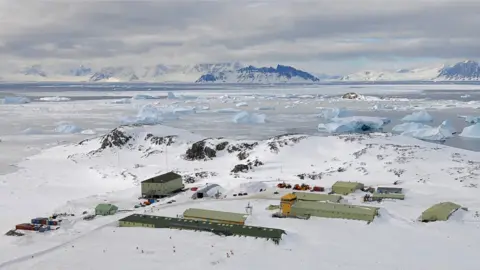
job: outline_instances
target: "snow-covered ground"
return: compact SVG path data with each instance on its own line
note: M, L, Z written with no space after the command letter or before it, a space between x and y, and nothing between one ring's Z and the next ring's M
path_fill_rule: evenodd
M243 268L262 269L270 264L284 270L298 265L298 259L304 262L304 269L315 269L319 262L333 269L358 269L359 265L369 269L451 269L459 265L464 269L476 269L475 255L480 247L479 216L480 205L478 185L480 157L478 153L428 143L406 137L383 134L361 135L346 135L326 137L291 135L260 141L238 141L230 139L207 139L204 146L213 148L226 141L228 145L210 158L197 155L198 160L190 160L184 155L193 143L203 139L200 135L164 126L126 127L119 129L121 134L108 139L113 140L133 136L124 147L101 148L101 138L84 141L80 143L52 148L21 162L19 171L0 177L0 190L2 217L0 229L6 232L15 225L37 216L45 216L57 212L74 213L75 217L68 218L58 231L19 237L2 236L0 242L0 267L7 269L75 269L111 266L127 269L137 266L150 267L160 263L167 269L190 269L194 266L210 269L238 269ZM122 209L132 209L139 201L139 180L169 170L175 170L184 175L200 172L215 173L186 186L196 186L208 183L218 183L226 190L224 199L190 200L191 193L177 195L173 204L167 204L165 200L152 207L134 211L158 215L175 216L190 206L243 213L248 202L254 207L253 214L247 220L247 224L285 229L287 234L278 246L261 239L219 237L212 234L159 229L117 228L116 221L128 213L86 221L81 219L83 211L92 212L96 204L105 201L116 204ZM314 218L307 220L272 219L265 207L278 202L280 195L274 195L276 182L283 181L329 187L337 180L360 181L370 186L389 185L398 180L406 195L406 201L388 201L373 204L381 208L380 215L374 222L368 225L363 222ZM452 201L468 207L469 211L460 211L450 221L426 224L415 221L424 210L434 204L443 201ZM231 170L238 164L244 164L259 159L263 164L244 173L232 174ZM348 203L361 204L362 191L345 197ZM176 135L171 145L155 144L161 137ZM321 174L321 180L301 180L297 175L304 173L313 176ZM233 193L248 190L249 196L240 198L232 197ZM258 183L268 187L266 192L255 192ZM241 151L248 157L244 161L239 158ZM152 134L159 139L153 140L146 134ZM344 253L353 254L345 259Z
M331 269L478 269L475 259L480 247L480 199L479 193L480 153L425 142L406 136L377 133L370 135L325 135L317 131L318 123L390 118L398 126L402 117L425 109L433 118L432 127L439 126L445 120L449 120L448 129L460 133L477 115L478 101L394 97L395 92L425 90L430 86L395 86L383 93L378 85L354 89L344 86L274 89L218 89L173 91L63 91L53 90L16 92L17 96L29 98L29 103L0 104L0 124L0 151L9 155L0 155L0 232L5 232L32 218L62 212L76 214L65 219L59 230L43 234L33 233L22 237L0 236L0 269L98 269L112 266L121 269L161 267L167 269L263 269L268 267L287 268L317 269L319 265ZM324 186L328 189L337 180L362 182L369 186L392 185L396 180L405 191L406 200L369 203L381 208L379 217L369 225L362 222L314 218L307 220L273 219L265 208L277 202L284 191L274 195L278 181ZM122 209L157 215L176 216L191 207L243 212L249 202L254 208L247 224L285 229L287 233L278 246L261 239L222 237L207 233L156 229L118 228L116 221L132 212L83 221L83 211L90 213L100 202L112 202ZM184 176L193 176L195 181L186 187L215 183L223 187L225 198L219 199L191 200L192 191L176 196L173 205L166 199L150 207L135 209L140 193L139 182L145 178L174 169ZM451 201L467 207L469 211L459 211L449 221L425 224L416 221L422 212L434 203ZM112 135L109 139L132 137L124 147L100 148L104 133ZM193 144L208 137L204 146L217 149L214 157L201 151L185 156ZM120 128L116 136L109 132L127 120L131 124L149 122L153 125ZM264 114L264 121L235 121L240 110L257 119ZM345 197L347 203L362 204L363 191ZM345 100L340 96L352 90L363 95L357 100ZM239 163L251 168L242 174L230 172ZM236 192L249 192L249 197L232 197ZM476 134L473 128L463 134L473 138ZM293 132L303 133L298 135L275 136ZM167 135L171 143L167 147L164 143ZM217 146L229 142L223 151ZM480 141L469 139L473 145Z

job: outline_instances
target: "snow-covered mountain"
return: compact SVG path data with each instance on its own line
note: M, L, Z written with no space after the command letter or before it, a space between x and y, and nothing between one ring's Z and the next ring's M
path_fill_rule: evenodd
M430 81L438 77L440 70L444 67L440 66L441 67L432 67L413 69L401 69L393 71L365 71L354 73L343 77L339 80L346 81Z
M480 80L480 66L478 62L470 60L465 60L467 61L457 63L454 65L442 68L438 76L438 79L442 80L465 81L476 81Z
M134 68L126 67L108 67L100 69L100 71L96 72L90 77L89 82L125 82L138 81L139 77L135 73Z
M285 83L298 82L302 83L307 82L316 82L320 80L311 74L301 70L296 69L290 66L279 65L275 68L271 67L262 67L258 68L250 65L250 66L227 72L222 71L209 73L202 75L195 83L270 83Z

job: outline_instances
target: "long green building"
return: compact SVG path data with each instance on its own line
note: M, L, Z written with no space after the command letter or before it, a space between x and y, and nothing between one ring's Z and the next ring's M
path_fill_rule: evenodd
M374 207L362 206L350 205L346 204L323 202L313 202L299 201L294 203L291 207L290 215L295 216L314 216L328 218L336 218L345 219L360 220L369 222L373 221L378 214L378 208Z
M268 240L272 240L277 244L281 239L282 235L287 233L284 230L271 228L243 225L229 224L205 221L190 219L157 216L149 215L133 214L119 220L119 227L135 227L158 228L180 229L209 232L219 235L226 236L240 236L260 238L264 238Z
M457 204L450 202L443 202L434 205L423 212L420 218L421 221L424 222L443 221L447 221L452 214L456 211L461 208L461 206Z
M333 202L338 203L343 198L339 195L331 194L325 194L309 192L294 192L291 194L294 194L297 198L297 200L302 201L314 201Z

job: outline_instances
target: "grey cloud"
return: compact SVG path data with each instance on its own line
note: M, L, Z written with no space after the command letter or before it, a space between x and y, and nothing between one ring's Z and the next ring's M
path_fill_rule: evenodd
M20 13L8 14L8 7L1 13L8 28L0 30L0 53L1 57L40 61L47 59L69 59L73 61L101 59L107 62L122 59L166 59L170 57L174 62L180 58L208 61L219 61L234 59L242 61L283 61L342 60L359 57L375 59L386 59L395 57L480 58L478 30L480 26L480 3L449 0L428 1L396 0L333 1L329 0L305 1L268 1L261 3L257 1L168 1L164 0L150 1L79 1L45 2L18 0L14 10ZM30 11L23 13L21 7L32 5ZM379 42L368 42L375 37ZM50 10L47 16L43 13Z

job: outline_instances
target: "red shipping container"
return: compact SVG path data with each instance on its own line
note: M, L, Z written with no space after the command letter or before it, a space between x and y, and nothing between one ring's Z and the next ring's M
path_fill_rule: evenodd
M325 190L324 187L314 186L312 190L312 191L319 192L323 192Z
M198 187L193 187L192 186L191 191L197 191L198 189Z
M16 229L19 230L31 230L31 231L35 230L35 226L34 226L31 224L18 224L17 226L16 224Z

